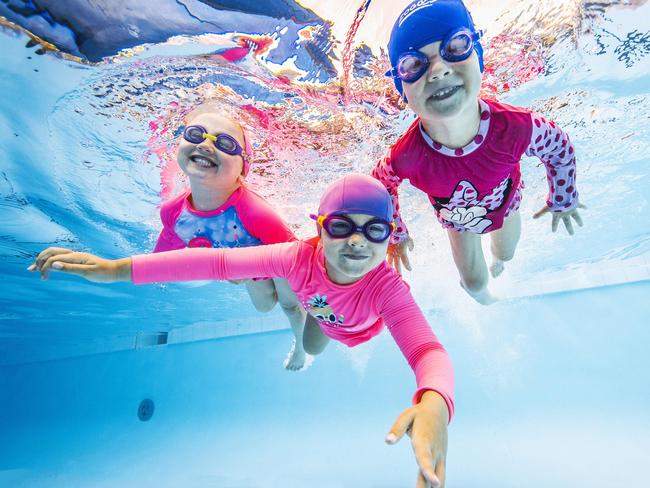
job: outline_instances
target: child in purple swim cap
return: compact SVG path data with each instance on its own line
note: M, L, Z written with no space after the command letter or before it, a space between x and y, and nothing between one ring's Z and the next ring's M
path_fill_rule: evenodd
M308 315L303 336L303 347L309 354L320 354L331 338L351 347L366 342L387 327L415 374L417 386L412 405L399 416L385 439L391 445L408 432L411 437L420 474L432 486L440 487L443 483L447 441L447 425L453 414L453 370L449 358L411 294L408 286L385 259L390 236L393 230L391 197L381 183L367 175L348 175L329 186L321 199L318 214L311 217L317 222L319 236L309 240L231 249L200 248L186 249L107 261L92 255L51 247L39 254L29 271L39 271L45 279L52 269L78 275L90 280L100 282L131 281L137 284L195 280L233 280L264 276L285 278Z
M574 235L572 220L581 226L578 197L574 148L567 135L553 122L534 112L479 97L483 66L483 51L480 41L482 33L476 29L470 13L460 0L416 0L406 7L394 24L388 46L391 69L387 74L393 78L396 88L418 117L373 169L372 174L384 184L392 196L397 228L392 238L389 260L401 273L401 265L411 270L407 251L413 250L413 242L401 217L397 190L403 180L408 179L413 185L427 194L439 221L447 231L462 287L479 303L488 304L497 299L488 291L488 267L481 248L481 234L491 234L492 261L489 271L494 278L502 273L505 262L512 259L520 236L520 216L518 210L521 202L523 185L519 162L523 155L538 157L545 166L549 187L546 203L533 217L538 218L547 213L552 214L552 232L556 231L559 221L563 222L569 234Z

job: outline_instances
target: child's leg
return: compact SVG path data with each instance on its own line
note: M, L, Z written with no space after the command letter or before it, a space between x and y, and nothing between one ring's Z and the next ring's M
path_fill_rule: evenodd
M478 302L485 305L493 303L497 299L490 294L487 288L488 280L488 272L481 245L481 236L467 232L458 232L454 230L448 230L448 234L451 246L453 257L461 278L461 286Z
M278 300L276 289L273 280L259 280L258 281L246 280L245 285L255 309L260 312L268 312L273 309Z
M322 331L315 318L308 313L306 318L303 339L303 344L306 352L312 355L319 355L325 348L330 340Z
M289 286L287 280L279 278L274 278L273 281L279 302L285 315L288 319L295 337L295 344L291 354L286 365L286 369L293 370L299 370L304 366L305 358L305 351L303 345L303 335L306 313L304 309Z
M504 262L511 260L513 258L521 233L521 218L519 212L517 211L505 218L503 226L498 230L491 233L491 252L493 256L493 261L490 267L490 272L493 277L497 277L503 272L504 266Z

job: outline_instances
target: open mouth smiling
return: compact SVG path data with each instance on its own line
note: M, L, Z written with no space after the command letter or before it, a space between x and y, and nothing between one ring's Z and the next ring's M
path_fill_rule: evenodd
M432 100L437 101L444 100L449 98L458 92L462 87L462 85L458 85L456 86L452 86L439 89L431 94L429 97Z
M218 166L217 162L211 159L204 156L198 155L194 155L189 158L195 165L196 165L203 168L218 167Z

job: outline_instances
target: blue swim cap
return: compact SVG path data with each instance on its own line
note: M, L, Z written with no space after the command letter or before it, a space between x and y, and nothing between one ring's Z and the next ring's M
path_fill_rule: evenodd
M325 191L321 198L318 213L323 216L347 214L364 214L383 219L389 222L393 222L393 209L390 195L384 186L377 180L371 176L359 174L349 174L331 184Z
M470 13L461 0L415 0L405 8L396 21L391 32L388 49L391 67L396 67L400 55L410 50L418 50L428 44L442 40L454 30L464 27L475 33L477 31ZM481 72L484 68L482 47L477 40L473 46L478 55ZM403 96L402 80L394 76L393 80L397 90Z

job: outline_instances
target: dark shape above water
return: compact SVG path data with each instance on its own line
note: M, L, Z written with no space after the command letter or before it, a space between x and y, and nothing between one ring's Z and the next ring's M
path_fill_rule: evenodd
M369 46L365 44L361 44L354 52L353 73L356 78L360 78L374 76L374 72L366 66L373 62L377 59L373 54Z
M40 38L57 46L62 51L95 62L116 54L121 50L143 44L163 42L175 35L197 35L207 33L221 34L229 32L264 33L271 34L286 27L288 31L284 35L291 44L295 41L297 31L306 25L323 25L323 20L310 10L303 7L293 0L163 0L148 1L136 0L98 0L91 2L87 0L0 0L0 15L21 26ZM281 56L288 51L280 48L274 56Z
M291 19L300 24L317 23L321 23L321 19L310 10L306 9L294 1L290 0L223 0L219 1L211 0L199 0L217 10L227 10L244 12L250 14L254 14L276 18Z
M337 42L332 33L332 22L326 21L313 32L310 38L301 42L299 46L303 49L297 49L295 63L297 67L306 71L310 74L307 78L309 81L317 80L321 82L325 82L329 79L337 76L337 71L332 61L332 58L337 59L334 49Z

